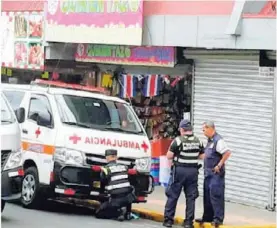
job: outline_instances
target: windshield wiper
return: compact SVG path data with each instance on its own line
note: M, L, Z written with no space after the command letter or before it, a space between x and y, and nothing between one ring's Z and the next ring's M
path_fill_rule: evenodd
M142 131L140 131L138 132L126 130L118 127L106 127L103 129L108 130L110 130L115 131L128 133L133 134L140 134L144 132Z
M126 131L118 127L113 127L107 126L103 129L108 130L110 130L123 132Z
M68 125L72 125L81 127L86 128L91 128L91 126L81 123L73 122L64 121L66 122L61 122Z
M9 120L1 120L1 122L6 123L13 123L13 121Z

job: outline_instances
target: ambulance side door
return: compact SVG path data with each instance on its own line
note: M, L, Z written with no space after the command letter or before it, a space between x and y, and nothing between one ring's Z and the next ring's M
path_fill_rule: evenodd
M50 184L50 177L53 170L53 155L55 150L55 146L56 131L54 117L52 109L50 103L49 98L46 94L33 92L30 97L27 111L26 120L22 130L28 135L29 149L35 153L37 153L37 157L39 178L40 183L45 184Z

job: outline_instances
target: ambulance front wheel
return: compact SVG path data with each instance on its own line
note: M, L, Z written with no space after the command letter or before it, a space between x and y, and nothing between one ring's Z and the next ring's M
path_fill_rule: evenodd
M40 191L39 183L38 172L36 167L28 167L24 172L24 176L22 186L22 194L21 201L23 205L23 207L31 209L37 208L42 207L45 199L42 195Z

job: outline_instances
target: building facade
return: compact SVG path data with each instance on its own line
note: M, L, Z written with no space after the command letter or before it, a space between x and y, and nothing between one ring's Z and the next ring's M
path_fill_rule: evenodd
M34 77L51 77L53 72L70 77L74 77L91 72L117 71L121 67L125 72L136 75L170 75L173 81L179 78L184 79L185 109L193 123L195 132L205 141L201 132L201 123L207 119L214 120L220 134L225 138L233 152L227 166L226 189L226 200L264 208L270 210L275 210L277 198L276 175L277 171L276 128L276 90L277 86L276 71L276 1L136 1L132 4L118 5L120 3L101 1L94 3L87 1L81 5L74 1L68 2L48 1L45 5L38 1L20 2L3 0L2 9L8 17L18 12L41 12L45 9L43 20L43 41L39 41L43 49L43 68L37 69L28 66L21 70L14 64L2 64L3 67L10 67L18 78L24 78L27 73L29 82ZM165 61L165 49L174 50L174 58ZM140 47L140 54L130 55L131 47ZM95 76L94 85L101 85L101 76ZM103 51L88 52L88 45L92 51L100 44ZM200 184L201 190L203 177L201 175ZM8 56L12 63L14 57ZM3 62L8 62L6 57ZM26 43L32 43L29 39Z

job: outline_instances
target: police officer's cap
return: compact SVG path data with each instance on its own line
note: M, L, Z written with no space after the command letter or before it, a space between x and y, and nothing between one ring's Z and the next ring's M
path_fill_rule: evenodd
M193 130L192 129L192 126L190 121L186 119L185 119L181 121L179 125L179 128L182 129L189 131Z
M117 150L113 149L109 149L105 150L105 156L117 156Z

